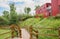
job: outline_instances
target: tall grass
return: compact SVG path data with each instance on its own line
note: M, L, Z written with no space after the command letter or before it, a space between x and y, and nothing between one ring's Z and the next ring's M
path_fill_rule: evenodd
M31 26L36 27L37 27L50 28L56 28L60 27L60 19L48 18L44 18L42 21L41 18L29 18L31 19L27 19L27 20L22 22L22 23L19 25L23 27L27 26L25 27L33 25ZM39 32L39 34L53 34L58 35L58 31L56 30L50 30L44 29L34 28L37 29ZM52 36L45 36L39 35L39 39L58 39L58 37Z

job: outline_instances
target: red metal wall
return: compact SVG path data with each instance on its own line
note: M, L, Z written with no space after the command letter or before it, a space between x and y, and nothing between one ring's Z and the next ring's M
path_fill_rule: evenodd
M56 0L58 1L58 5L60 5L60 0Z
M60 15L60 0L58 0L58 3L59 13Z
M51 0L52 8L52 15L54 16L58 15L56 14L59 13L58 4L58 0Z
M51 12L52 16L55 16L60 13L60 0L51 0ZM36 9L36 14L43 14L45 16L43 17L48 17L49 15L49 13L46 8L47 8L47 4L49 7L50 3L47 3L45 4L40 7Z
M36 9L36 14L43 14L44 17L48 17L49 16L48 12L49 13L47 10L47 7L51 5L50 3L47 3L45 4L40 7Z
M52 6L52 15L55 16L59 14L60 14L60 0L51 0L52 4L51 2Z

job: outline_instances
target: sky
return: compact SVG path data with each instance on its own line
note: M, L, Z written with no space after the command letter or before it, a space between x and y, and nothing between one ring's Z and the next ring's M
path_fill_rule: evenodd
M4 10L9 11L10 10L9 3L15 2L16 12L22 14L20 13L24 13L24 8L26 7L30 7L31 9L31 10L30 14L34 14L35 12L34 8L35 10L35 6L40 5L40 6L46 3L51 3L51 0L0 0L0 14L1 16Z

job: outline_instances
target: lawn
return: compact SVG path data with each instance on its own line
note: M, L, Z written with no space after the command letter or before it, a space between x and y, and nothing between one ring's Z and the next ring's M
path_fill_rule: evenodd
M39 31L39 34L53 34L58 35L58 30L53 30L41 29L37 28L38 27L49 28L58 28L60 25L60 19L50 18L44 18L42 21L41 18L31 18L29 19L28 19L20 23L20 26L24 27L28 27L32 25L34 27L36 27L35 29ZM52 36L45 36L39 35L39 39L58 39L58 37Z
M6 33L8 34L0 35L0 39L5 39L7 37L11 36L11 33ZM4 29L0 29L0 34L1 34L11 31L7 29L6 30Z
M30 18L22 22L20 22L20 27L28 27L32 25L33 27L37 27L33 29L35 29L39 31L39 34L53 34L58 35L58 30L52 30L42 29L36 28L38 27L49 28L58 28L60 25L60 19L49 18L45 18L41 20L41 18ZM58 39L58 37L52 36L45 36L39 35L39 39ZM9 36L11 36L11 33L7 33L9 34L5 34L1 36L0 35L0 39L3 39ZM11 31L7 29L6 30L4 29L0 29L0 34L7 32Z

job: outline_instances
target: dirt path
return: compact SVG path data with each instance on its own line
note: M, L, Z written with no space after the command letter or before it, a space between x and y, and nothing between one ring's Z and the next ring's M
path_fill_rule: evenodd
M22 29L22 38L25 39L29 39L30 37L29 33L26 31L28 30Z
M26 29L21 29L22 31L22 38L13 38L16 39L29 39L30 37L30 36Z

